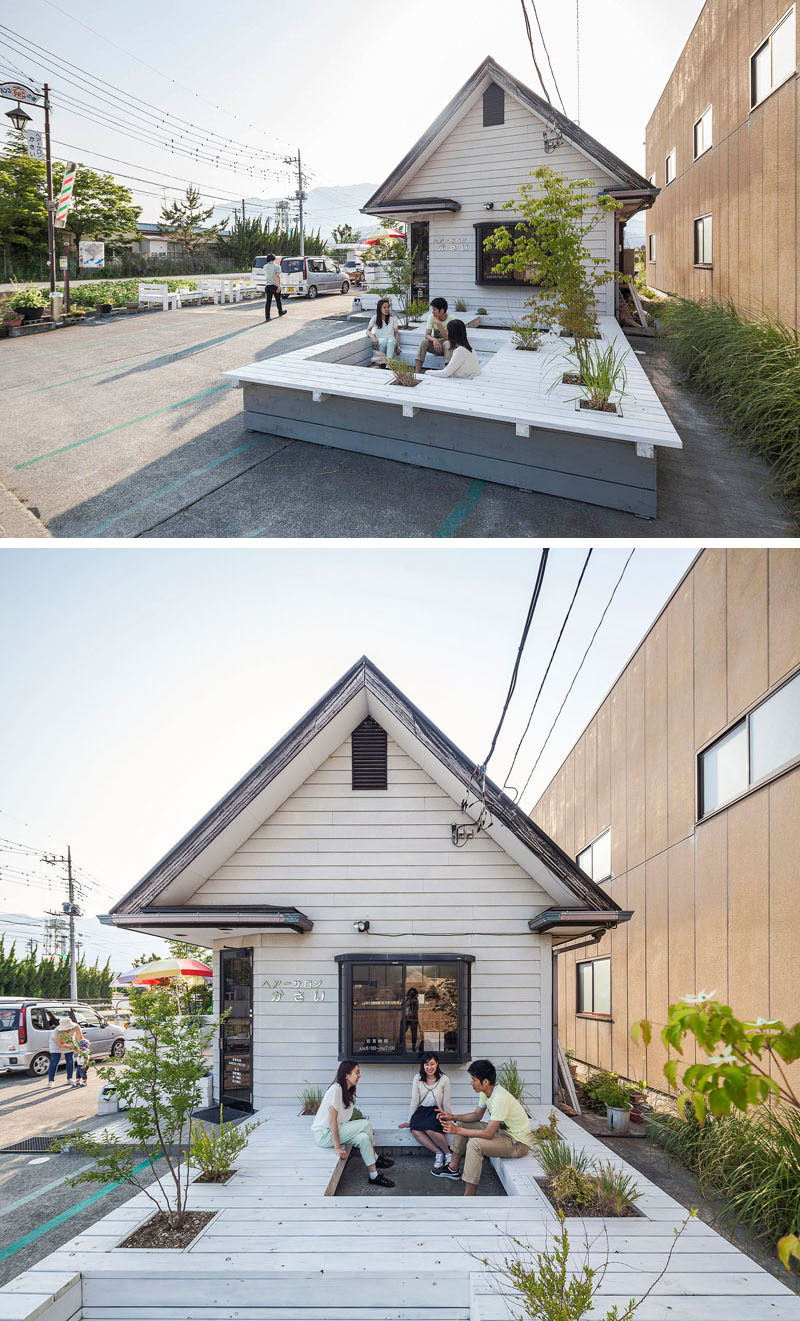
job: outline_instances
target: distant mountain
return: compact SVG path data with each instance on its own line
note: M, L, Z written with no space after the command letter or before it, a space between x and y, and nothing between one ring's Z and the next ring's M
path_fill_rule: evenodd
M366 216L360 214L360 208L374 192L378 185L370 183L310 188L304 205L306 230L320 230L323 238L330 238L333 228L347 223L364 235L377 227L377 222ZM244 198L246 217L261 216L274 222L277 214L277 207L282 198ZM209 224L220 224L228 216L233 217L235 208L230 204L216 206ZM297 203L290 198L290 218L296 214Z

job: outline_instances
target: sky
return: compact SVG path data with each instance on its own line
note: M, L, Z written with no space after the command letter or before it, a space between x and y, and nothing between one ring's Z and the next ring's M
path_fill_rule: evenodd
M487 54L538 91L519 0L465 0L439 6L427 0L406 0L401 8L364 5L363 0L295 0L290 6L271 0L239 0L229 21L212 0L181 0L141 13L119 0L88 8L74 0L30 0L5 8L0 33L0 73L52 82L54 152L115 173L134 190L145 220L156 220L162 203L158 183L182 186L187 179L218 195L276 197L290 186L283 159L262 158L257 168L278 171L267 175L238 172L173 154L144 140L138 105L123 109L113 100L117 88L196 127L284 157L300 148L313 186L383 180ZM580 66L580 124L633 167L644 170L644 126L702 7L702 0L580 0L580 63L577 57L576 0L537 0L537 8L556 80L568 115L577 117ZM534 26L539 62L554 102L553 82ZM85 71L114 86L88 89ZM99 113L121 119L116 128L96 122ZM60 72L50 53L78 67Z
M6 697L0 749L0 838L63 855L68 843L86 891L85 912L106 912L364 653L477 764L485 759L502 708L540 560L537 547L345 547L302 544L291 547L150 547L140 544L130 548L46 547L9 548L0 555L0 609L5 620L24 620L24 627L7 632L0 654L0 689ZM530 810L569 751L689 565L695 550L637 547L522 804ZM488 773L503 784L588 550L557 547L551 552L509 711ZM595 549L510 783L522 788L631 549ZM35 878L55 869L30 865L34 880L18 882L7 870L29 864L0 850L0 912L43 912L53 901Z

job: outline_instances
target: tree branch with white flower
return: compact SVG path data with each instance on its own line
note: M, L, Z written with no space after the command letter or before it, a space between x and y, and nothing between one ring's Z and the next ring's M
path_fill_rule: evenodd
M790 1026L778 1019L738 1020L731 1008L716 1000L716 991L702 991L670 1006L668 1020L659 1034L670 1055L662 1070L671 1087L680 1090L675 1105L684 1116L690 1102L698 1121L702 1125L709 1111L714 1118L729 1116L734 1109L743 1112L772 1100L800 1111L800 1098L787 1076L785 1066L800 1060L800 1023ZM693 1037L707 1061L688 1065L679 1080L680 1061L670 1053L682 1054L686 1036ZM778 1242L780 1259L788 1270L792 1256L800 1262L800 1237L789 1233ZM631 1029L633 1040L648 1046L652 1038L652 1023L644 1018Z

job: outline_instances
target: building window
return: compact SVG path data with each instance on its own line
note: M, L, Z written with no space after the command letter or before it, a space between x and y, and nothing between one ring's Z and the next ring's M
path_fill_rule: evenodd
M593 881L597 882L607 879L611 876L611 844L609 828L583 849L577 856L577 864Z
M483 95L483 126L503 125L504 121L504 90L495 83L491 83Z
M751 108L755 106L796 71L795 9L793 5L751 57Z
M539 284L535 267L526 268L522 267L512 273L495 271L498 260L507 254L491 246L485 247L485 243L498 229L506 228L511 236L512 246L517 237L523 237L529 230L529 226L524 222L510 222L504 225L500 223L484 223L475 225L476 243L476 282L480 284L534 286Z
M656 261L656 235L651 233L648 237L649 253L649 259L652 263Z
M676 150L674 147L665 159L665 185L667 185L675 179L676 175Z
M577 1013L597 1016L610 1017L611 1011L611 959L607 957L577 963Z
M367 717L362 723L353 730L351 737L351 787L355 790L388 790L388 759L386 731L371 717Z
M470 1059L470 973L474 955L404 955L338 955L340 1020L339 1049L341 1058L365 1059L416 1060L426 1051L435 1051L450 1062L463 1062Z
M695 124L693 131L693 138L694 160L712 147L712 109L710 105Z
M699 755L699 818L706 816L743 794L749 788L761 783L800 760L800 672L780 687Z
M712 218L710 214L694 220L694 265L710 266L712 262Z

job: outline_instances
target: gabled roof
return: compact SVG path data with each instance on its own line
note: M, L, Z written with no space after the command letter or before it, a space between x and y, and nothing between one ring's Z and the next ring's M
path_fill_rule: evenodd
M362 657L319 701L111 910L111 920L122 924L125 916L175 908L190 899L198 887L332 754L368 714L458 803L475 792L475 763L462 752L366 657ZM575 864L509 797L487 778L484 801L492 819L485 831L565 910L572 908L620 915L620 907Z
M493 82L514 96L535 114L556 127L565 139L608 172L618 182L621 189L640 195L646 204L650 204L660 191L647 180L575 123L500 66L491 56L487 56L409 152L361 209L364 214L375 214L391 208L392 202L401 203L403 182L448 134L477 93Z

